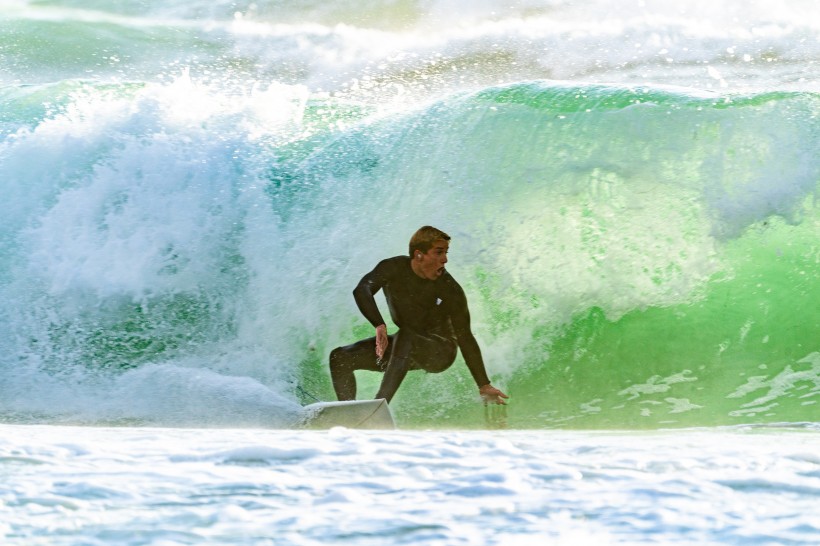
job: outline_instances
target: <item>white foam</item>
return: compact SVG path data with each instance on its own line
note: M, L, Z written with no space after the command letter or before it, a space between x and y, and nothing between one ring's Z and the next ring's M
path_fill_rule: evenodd
M817 471L818 436L801 430L684 430L648 433L459 432L346 431L345 435L296 431L155 429L2 425L0 429L0 458L4 471L0 535L11 546L55 540L77 543L114 541L124 544L140 542L247 542L248 537L314 543L369 541L439 544L474 543L545 544L677 542L714 543L759 541L812 542L819 536L812 509L820 489ZM35 469L2 458L24 452L43 461ZM84 455L71 455L58 447L68 443L84 446Z

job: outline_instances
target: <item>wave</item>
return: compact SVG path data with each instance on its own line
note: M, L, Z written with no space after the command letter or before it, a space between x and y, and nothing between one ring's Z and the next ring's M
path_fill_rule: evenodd
M273 172L274 206L282 217L301 216L319 201L327 215L318 231L329 229L340 207L355 225L404 226L405 233L419 214L456 229L454 268L480 300L477 321L490 337L487 353L518 395L515 421L520 426L639 426L720 424L742 419L800 420L817 414L816 321L811 310L817 304L818 164L815 156L817 96L812 94L706 95L670 89L564 85L536 82L494 88L445 100L412 115L370 124L295 162L281 161ZM424 378L396 402L421 423L462 423L460 411L433 411L426 403L415 409L418 398L440 400L448 379ZM400 249L401 235L381 236ZM462 375L463 397L471 393L470 381ZM381 207L361 206L376 200Z
M332 398L325 361L330 348L369 334L348 293L360 276L380 258L400 253L419 224L436 224L453 235L450 269L469 293L475 329L493 378L514 397L506 415L490 417L513 427L656 427L816 421L820 376L817 341L818 269L818 95L806 92L715 94L670 87L595 85L532 81L456 93L414 108L391 111L282 84L229 91L181 77L171 84L85 82L4 90L0 173L4 195L0 243L3 419L258 425L269 411L274 425L289 426L299 397ZM443 375L412 374L395 399L396 413L404 426L487 426L465 367L459 363ZM50 97L51 109L31 107L31 94ZM363 375L361 393L376 389L377 375Z
M405 101L410 96L427 97L536 78L627 84L648 82L702 88L752 90L786 88L816 91L817 23L811 6L803 1L739 3L695 2L683 7L656 0L627 5L599 0L581 3L565 1L482 2L468 6L454 0L341 2L256 2L241 8L234 2L122 2L115 5L89 0L53 4L17 0L0 14L5 31L0 38L0 79L17 84L40 84L78 78L112 81L170 82L183 67L192 69L197 78L230 83L256 80L308 85L312 90L351 94L358 100Z

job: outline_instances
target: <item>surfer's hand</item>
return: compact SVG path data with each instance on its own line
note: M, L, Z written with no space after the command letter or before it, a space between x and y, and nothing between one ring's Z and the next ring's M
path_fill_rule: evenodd
M479 387L479 392L485 403L493 403L501 405L505 405L507 403L503 400L509 398L506 394L489 384Z
M382 359L387 348L389 343L387 335L387 330L386 325L383 324L376 327L376 354L379 359Z

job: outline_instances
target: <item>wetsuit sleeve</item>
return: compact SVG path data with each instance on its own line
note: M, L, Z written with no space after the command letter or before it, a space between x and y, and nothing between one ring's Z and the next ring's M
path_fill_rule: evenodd
M451 314L451 321L456 335L459 348L465 361L478 387L490 384L479 345L471 330L470 323L470 316L466 297L460 286L456 285L456 294L454 307Z
M371 271L364 276L359 282L353 292L354 299L359 309L365 318L375 327L385 323L375 300L375 294L385 286L389 278L389 267L386 261L382 261Z

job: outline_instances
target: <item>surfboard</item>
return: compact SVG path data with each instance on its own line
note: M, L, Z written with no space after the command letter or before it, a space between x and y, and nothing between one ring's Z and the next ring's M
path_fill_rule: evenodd
M311 429L328 429L337 426L358 429L395 429L395 423L390 409L385 399L371 400L332 402L321 402L309 405L304 407L305 414L304 427Z

